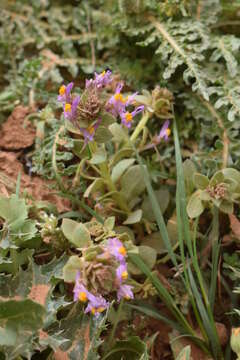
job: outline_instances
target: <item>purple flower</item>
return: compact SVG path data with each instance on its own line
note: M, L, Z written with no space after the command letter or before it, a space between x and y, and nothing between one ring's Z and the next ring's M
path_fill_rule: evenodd
M97 317L106 309L108 308L109 304L102 296L94 296L93 294L89 293L89 302L84 312L86 313L90 312Z
M116 274L117 278L120 283L122 283L122 281L127 279L128 277L127 266L125 262L126 261L122 262L118 268L117 267Z
M74 295L74 301L76 301L78 300L84 303L88 300L89 296L89 292L88 291L82 283L81 285L80 278L80 272L78 271L76 275L75 284L74 291L73 289Z
M85 129L86 128L80 128L81 131L84 137L85 143L86 145L89 142L93 141L93 139L97 129L99 126L101 122L101 119L100 119L93 125L92 125Z
M64 116L67 120L74 121L76 117L77 113L77 108L80 101L80 96L78 96L73 99L72 103L65 103L64 108Z
M131 95L124 98L121 92L121 91L123 87L123 83L119 83L117 86L117 87L114 94L109 100L107 104L108 108L109 106L109 111L116 117L126 111L126 107L132 104L137 94L137 92Z
M126 106L132 105L133 102L135 98L138 93L139 92L136 92L131 95L126 97Z
M109 240L108 238L107 249L110 253L112 255L118 260L121 262L123 262L124 261L127 254L126 250L122 243L119 239L115 238L110 238Z
M170 123L169 119L168 121L167 119L164 123L158 136L157 138L160 142L160 139L164 138L165 141L168 141L169 135L170 137L171 131L169 127Z
M71 91L73 87L74 83L72 82L67 85L68 86L63 85L60 87L59 92L58 101L63 103L71 103Z
M109 100L107 105L110 105L110 110L114 116L118 116L120 114L125 110L126 104L126 100L121 93L122 87L123 87L123 83L119 83L117 86L114 96L113 94Z
M121 116L121 120L122 124L128 128L131 128L133 119L136 115L144 110L144 106L142 105L140 106L139 106L132 112L122 112L120 116Z
M95 78L94 79L86 80L86 88L87 88L93 85L94 86L98 87L96 88L101 88L105 86L111 82L112 81L112 77L111 76L112 72L109 70L105 71L103 71L103 72L99 74L95 72L94 74Z
M125 285L120 285L119 290L118 288L117 295L118 300L119 302L122 298L128 300L135 298L134 297L134 293L133 295L132 289L133 287L129 285L123 284Z

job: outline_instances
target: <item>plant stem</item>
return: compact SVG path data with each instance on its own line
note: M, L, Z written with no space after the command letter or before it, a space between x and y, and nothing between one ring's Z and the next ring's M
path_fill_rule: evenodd
M64 129L64 125L62 125L56 134L55 139L53 144L52 155L52 166L55 173L56 179L60 189L64 192L65 190L62 180L61 176L59 174L57 166L56 155L57 145L59 138L60 134L62 133Z
M113 197L116 201L120 209L124 211L125 212L129 213L130 211L127 204L125 200L121 194L117 189L111 178L107 162L105 162L99 165L99 166L102 178L104 179L110 192L114 192Z
M136 140L141 131L143 130L148 121L150 117L149 118L149 113L147 112L145 112L143 116L142 117L142 118L136 127L133 133L130 138L131 142L134 143L135 143Z

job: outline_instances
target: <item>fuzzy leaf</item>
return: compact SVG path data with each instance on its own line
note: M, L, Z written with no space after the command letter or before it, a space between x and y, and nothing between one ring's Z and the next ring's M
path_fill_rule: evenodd
M191 218L195 218L199 216L204 211L204 207L202 201L201 202L200 196L201 190L197 191L191 196L187 205L187 212L189 217Z
M63 277L65 282L75 282L75 280L77 272L78 271L81 269L82 264L82 260L77 256L71 256L65 265L63 269Z
M121 190L127 200L131 200L132 198L136 197L142 193L145 189L146 186L144 180L142 171L140 165L134 165L126 171L124 175L122 176L120 180L121 184Z
M106 161L107 157L107 154L104 148L105 147L101 147L100 149L99 147L95 153L93 153L93 155L90 161L91 164L100 164Z
M17 337L22 336L22 332L32 332L36 331L41 328L43 324L45 313L45 309L41 305L36 303L31 300L27 299L28 300L19 300L21 301L12 300L0 302L0 321L1 331L2 335L5 335L5 340L9 343L9 341L6 336L12 334L10 335L14 337L14 342L12 338L10 339L11 344L17 341ZM2 343L4 338L2 336L1 341L1 345L8 345Z
M137 210L129 214L127 218L123 223L125 225L134 224L140 222L142 217L142 210L140 209Z
M194 176L194 180L195 186L199 189L203 190L207 187L209 183L209 179L205 176L199 173L195 173Z
M73 234L71 242L76 246L80 248L84 247L88 247L86 246L90 245L91 239L90 233L85 225L80 223L81 224L78 224L73 233Z
M154 266L156 262L157 256L157 251L153 248L149 246L143 245L137 247L137 249L140 257L149 268L152 269ZM141 274L142 273L140 269L131 262L129 264L129 270L132 274L137 275Z
M124 159L120 161L113 167L112 171L111 178L114 183L116 183L127 169L135 162L135 160L134 158L130 158L128 159Z

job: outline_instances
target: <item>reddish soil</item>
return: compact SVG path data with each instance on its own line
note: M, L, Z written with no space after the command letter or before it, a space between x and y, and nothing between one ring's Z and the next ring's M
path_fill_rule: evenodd
M29 112L27 108L20 106L15 109L11 115L3 125L1 129L0 150L0 194L5 196L10 194L15 188L16 181L19 173L21 173L21 191L25 190L32 197L37 200L41 200L48 201L56 205L59 212L61 212L69 210L69 202L56 195L52 189L50 189L51 182L43 179L37 176L31 176L25 173L23 164L20 161L21 156L26 149L34 144L35 136L35 131L32 125L26 123L26 117Z
M30 146L34 143L35 135L35 128L30 124L32 123L25 121L26 117L29 113L29 109L25 107L19 106L14 109L14 110L10 116L7 120L2 126L1 130L0 147L1 149L13 151L20 150L26 148Z

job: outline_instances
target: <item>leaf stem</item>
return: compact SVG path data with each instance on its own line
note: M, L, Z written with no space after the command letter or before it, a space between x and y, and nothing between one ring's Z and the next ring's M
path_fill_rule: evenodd
M142 118L136 127L133 133L130 138L131 142L134 143L135 143L136 140L141 131L143 130L147 123L150 117L148 112L145 112L143 116L142 117Z

